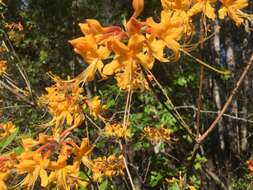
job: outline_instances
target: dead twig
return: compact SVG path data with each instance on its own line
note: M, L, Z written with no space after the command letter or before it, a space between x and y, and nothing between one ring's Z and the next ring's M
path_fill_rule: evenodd
M251 67L253 60L253 54L252 54L250 59L245 68L238 81L237 82L235 87L228 98L222 109L216 118L207 130L199 137L197 137L196 142L199 144L203 142L215 128L217 124L220 120L225 112L232 101L232 100L240 87L244 79L248 72Z
M4 87L5 88L15 95L17 97L21 99L21 100L34 107L36 105L28 99L27 100L26 96L23 95L16 90L12 88L8 85L6 84L2 81L0 81L0 86Z
M253 120L250 120L236 116L235 115L227 114L224 113L222 117L226 117L236 120L248 123L252 123L253 125ZM193 105L188 105L190 106L176 106L175 109L193 109L191 110L196 111L199 109L197 108ZM200 113L203 113L216 114L216 115L220 113L219 111L205 110L200 110Z

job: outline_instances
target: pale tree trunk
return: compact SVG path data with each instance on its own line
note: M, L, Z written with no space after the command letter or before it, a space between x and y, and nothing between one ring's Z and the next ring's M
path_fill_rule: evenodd
M248 111L247 107L248 103L248 99L247 94L249 90L249 77L247 77L249 76L245 77L244 84L244 91L243 95L244 94L243 98L242 109L243 118L247 118L248 116ZM246 124L245 122L240 125L241 147L240 145L240 147L242 152L245 152L247 149L247 143L248 145L247 138L247 122Z
M250 76L247 75L245 78L243 86L243 95L242 110L242 114L243 118L248 118L248 104L250 103L249 101L248 94L250 90ZM241 142L240 147L242 152L244 152L247 150L248 146L248 142L247 137L248 133L247 128L248 125L245 122L241 124L240 129L240 136ZM246 35L245 39L244 37L243 45L245 48L245 49L242 54L243 63L246 64L247 64L248 60L247 54L249 53L249 47L248 49L249 44L249 40ZM245 27L245 32L246 32L249 37L251 33L251 32L249 28L249 24L250 23L246 22Z
M227 129L230 141L229 139L229 141L230 149L232 154L235 153L240 154L240 143L239 132L239 128L237 120L234 120L230 118L228 120ZM234 52L234 48L232 43L232 39L229 37L227 37L226 40L227 49L226 52L226 60L228 68L231 72L231 89L235 86L235 82L236 64ZM237 97L235 97L232 101L231 105L230 114L234 115L234 116L238 117L238 104Z
M240 146L239 131L239 127L237 121L230 118L229 118L227 123L226 124L226 129L228 136L228 143L229 153L228 162L227 164L233 165L235 157L235 156L240 154ZM229 94L233 88L234 88L235 84L236 63L235 59L233 42L232 41L231 36L226 36L225 44L226 46L226 61L228 69L231 71L231 75L229 81L228 80L229 85L228 92ZM229 108L229 113L237 117L238 117L238 106L237 97L234 97L234 98L231 103L230 110ZM233 178L232 173L228 175L227 180L228 190L232 190L233 188L231 184ZM228 97L230 95L228 94L227 94Z

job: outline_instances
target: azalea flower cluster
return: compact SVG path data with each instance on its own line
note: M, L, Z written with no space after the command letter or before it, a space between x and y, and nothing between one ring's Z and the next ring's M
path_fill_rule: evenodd
M248 6L248 0L219 0L161 0L162 8L160 22L155 22L152 17L148 18L143 21L138 18L144 8L144 0L133 0L134 13L128 21L123 23L123 27L117 26L112 26L104 27L96 20L92 19L88 19L83 23L78 24L84 36L74 39L69 41L74 48L75 52L80 55L88 66L86 70L77 77L80 82L91 82L94 78L97 70L103 79L113 76L116 80L119 87L124 90L139 89L143 89L148 87L147 83L143 74L143 69L152 70L156 58L161 62L168 62L172 60L179 59L181 52L184 52L191 47L191 38L195 33L194 25L192 20L195 15L202 14L207 18L213 20L217 18L215 11L216 4L221 4L218 14L218 18L223 19L228 16L235 22L237 26L241 25L245 19L253 20L253 16L245 13L240 10ZM172 53L169 55L165 54L168 50Z
M144 129L144 133L145 135L150 141L158 143L159 142L165 141L169 141L171 138L172 131L168 128L166 128L162 126L161 126L157 128L155 127L145 127Z
M122 138L126 138L131 136L130 130L125 127L122 125L118 123L113 123L115 124L107 124L105 127L104 131L105 135L109 137Z
M79 146L71 138L61 138L59 139L56 133L51 136L40 133L37 141L31 138L26 138L22 140L22 144L24 151L18 155L13 152L0 156L0 184L2 184L1 189L6 190L8 189L5 183L9 176L16 174L20 175L19 187L28 187L30 188L35 186L48 187L55 187L66 190L75 189L79 187L85 187L91 182L88 176L82 177L79 176L81 170L89 170L93 172L93 181L100 181L105 177L111 177L125 174L124 171L123 155L117 156L113 155L108 157L99 157L93 160L91 158L91 154L93 150L94 146L90 145L88 138L83 138Z
M23 26L20 22L18 23L5 23L4 27L9 30L14 30L23 31L24 30Z
M118 156L112 155L107 158L105 157L98 158L94 160L94 163L92 169L94 175L93 176L94 179L96 180L101 179L102 176L106 176L111 178L113 176L123 175L124 174L123 169L124 171L124 159L123 155Z
M87 99L83 94L84 90L77 85L76 85L74 81L72 82L67 82L62 80L58 77L53 77L55 84L56 85L46 88L47 94L44 95L40 98L41 102L47 105L49 109L49 111L53 117L53 118L49 123L49 125L53 125L56 127L62 126L65 122L69 126L79 126L84 119L84 110L87 106L87 102L86 104Z
M88 138L83 138L81 142L77 143L75 138L70 137L73 130L80 126L85 119L86 109L94 119L103 117L99 114L105 109L99 97L89 98L85 96L83 88L77 84L75 80L63 80L56 76L50 75L55 83L53 86L46 88L47 93L39 98L40 105L46 105L52 118L49 122L45 124L45 127L51 127L51 132L47 135L41 132L36 139L26 138L22 139L22 146L23 150L21 154L16 154L15 152L11 152L0 157L0 178L1 188L4 190L8 188L5 182L12 175L17 174L19 183L19 187L25 188L26 187L31 188L36 186L47 187L56 187L60 189L75 189L79 187L85 187L92 182L88 175L85 177L79 177L82 167L82 172L87 171L93 171L93 181L99 181L103 178L116 176L124 174L124 165L122 161L123 156L112 155L104 162L105 157L98 157L93 160L91 154L95 146L90 144ZM0 125L0 139L7 138L17 130L15 126L11 121ZM107 167L107 172L104 172L105 169L102 165ZM99 159L102 164L99 164Z

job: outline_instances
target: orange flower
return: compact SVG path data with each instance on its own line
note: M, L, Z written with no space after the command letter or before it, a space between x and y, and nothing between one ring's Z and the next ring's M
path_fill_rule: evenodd
M14 30L23 31L24 29L22 24L21 23L21 22L17 23L5 23L5 26L4 27L9 30Z
M172 11L162 11L161 14L161 19L160 23L156 23L152 18L148 18L146 22L149 27L151 34L150 38L154 40L151 39L151 43L156 41L155 40L158 39L162 41L163 42L159 42L161 46L162 47L166 46L168 48L172 50L176 59L178 59L180 55L180 46L179 41L183 36L185 31L185 27L184 23L185 23L184 19L180 14L176 14Z
M78 164L68 165L67 162L67 158L69 158L65 155L59 155L57 162L51 162L49 166L49 167L53 169L53 170L50 174L48 179L49 183L53 183L56 184L57 188L67 190L69 190L73 188L82 187L86 187L88 183L84 181L82 181L79 177L79 172L80 168L78 167L81 166L77 163Z
M106 106L102 105L101 100L99 96L97 96L93 97L90 101L87 101L87 103L89 107L89 109L91 113L94 117L95 118L97 118L100 114L105 108L105 107Z
M15 164L16 164L16 154L12 152L1 156L0 157L0 189L2 190L6 190L8 189L6 184L5 183L6 179L7 181L8 179L9 174L11 174Z
M253 173L253 160L248 160L246 163L248 167L248 170L251 172L249 173Z
M4 72L5 74L5 72L7 68L7 61L4 60L0 60L0 74L1 76Z
M104 177L108 177L111 178L114 176L122 175L124 174L123 169L124 171L124 160L123 155L118 156L112 155L107 158L105 157L100 157L94 160L93 166L92 167L93 177L95 181L99 181L100 180Z
M75 151L76 156L74 161L77 162L82 162L86 167L91 168L91 162L88 158L88 156L92 153L94 146L91 146L89 142L89 139L87 138L83 138L82 142L81 143L80 147L79 148L76 144L74 147L75 149L74 153Z
M86 98L83 94L83 88L79 88L78 84L74 81L64 81L59 78L60 77L52 76L53 80L54 80L56 84L51 87L46 88L47 92L47 94L42 96L39 100L44 104L48 105L49 109L49 112L52 114L53 118L48 124L49 125L54 125L57 127L61 127L66 121L66 125L76 127L80 125L81 123L85 118L83 111L87 106L85 102Z
M102 45L98 45L96 42L95 36L91 34L75 39L69 41L74 48L74 51L78 54L80 54L87 64L90 64L87 68L83 73L79 75L78 80L84 82L89 82L93 80L95 76L95 74L97 70L101 72L103 65L103 60L107 59L110 54L109 50L106 46Z
M105 132L104 132L106 136L119 138L130 137L130 131L122 126L121 124L107 124L105 127Z
M5 183L5 179L6 181L9 174L8 172L0 172L0 189L3 190L7 190L7 187Z
M161 127L157 128L151 127L145 127L144 129L144 133L146 137L152 141L157 142L166 141L170 140L171 136L171 130L167 128Z
M16 127L12 122L8 122L4 124L0 124L0 138L4 138L8 136L16 131Z
M163 9L168 10L174 10L187 11L190 7L192 3L192 0L161 0L162 5Z
M197 0L197 1L191 8L188 12L187 12L190 17L191 17L197 14L202 12L209 18L213 20L215 20L216 16L215 14L215 10L212 5L217 0Z
M237 26L240 26L242 23L244 18L247 19L248 19L253 21L253 15L249 15L245 13L244 13L239 9L242 9L248 6L248 0L220 0L223 5L220 9L219 12L219 17L220 19L224 19L227 15L228 16L235 22Z
M18 156L18 160L20 160L19 164L16 166L18 174L27 174L23 181L22 180L21 186L26 186L30 187L34 185L38 178L39 176L40 178L42 187L46 187L48 184L48 178L47 169L50 161L46 158L42 158L41 154L40 154L33 152L25 152Z
M141 71L140 63L144 68L150 69L153 67L154 59L145 37L142 35L136 34L131 36L129 40L127 45L126 45L118 40L114 40L110 41L110 47L115 54L116 54L114 60L108 64L104 66L103 72L105 75L109 75L116 74L115 78L119 87L124 90L129 89L140 89L147 88L147 83Z

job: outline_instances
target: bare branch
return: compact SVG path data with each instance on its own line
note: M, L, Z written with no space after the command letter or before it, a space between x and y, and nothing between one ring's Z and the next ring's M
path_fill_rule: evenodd
M225 114L225 113L221 116L226 117L236 120L248 123L252 123L253 125L253 120L250 120L236 116L235 115L227 114ZM188 105L190 106L176 106L175 109L191 109L195 111L196 111L199 109L197 108L193 105ZM218 114L221 112L218 111L204 110L200 110L200 113Z
M214 129L224 114L231 102L241 85L244 80L244 79L248 72L251 67L253 60L253 54L252 54L250 59L245 68L238 81L237 82L235 87L228 98L222 109L216 118L207 130L200 137L196 139L197 143L202 143Z

